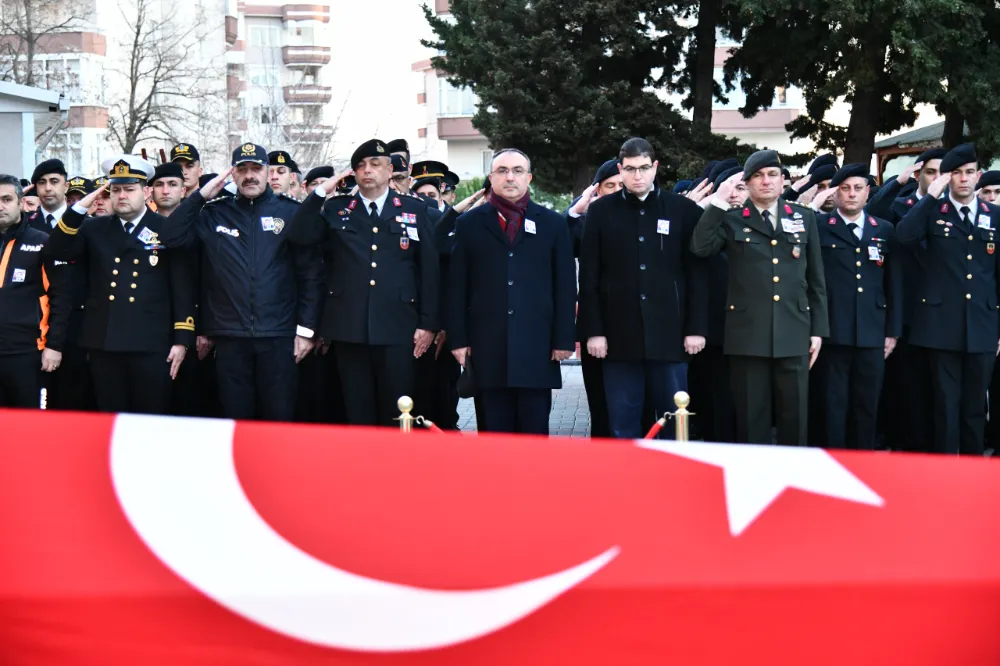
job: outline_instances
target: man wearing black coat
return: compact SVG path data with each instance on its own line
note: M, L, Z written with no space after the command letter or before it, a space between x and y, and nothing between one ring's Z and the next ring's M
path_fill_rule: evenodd
M651 145L644 139L634 137L623 144L618 158L625 188L619 193L599 199L590 206L581 255L580 278L580 326L587 343L587 353L604 360L604 380L611 432L615 438L641 438L642 412L648 388L657 417L672 409L674 393L687 389L687 366L685 353L695 354L704 349L708 326L708 281L704 263L690 253L690 237L702 211L693 201L659 188L654 181L658 163Z
M835 448L874 449L878 411L886 358L891 354L902 331L903 275L893 224L864 213L868 190L868 164L847 164L830 180L830 188L817 196L813 204L832 199L836 207L833 213L820 215L817 219L826 282L830 332L824 343L820 362L823 366L822 385L816 392L821 399L823 432L820 439L810 444Z
M490 177L492 187L489 202L459 217L456 227L455 246L451 266L447 329L456 359L463 365L471 354L477 384L484 431L547 435L553 390L562 386L560 363L574 352L574 309L576 298L575 271L569 230L562 216L530 201L531 161L518 149L505 149L494 155Z

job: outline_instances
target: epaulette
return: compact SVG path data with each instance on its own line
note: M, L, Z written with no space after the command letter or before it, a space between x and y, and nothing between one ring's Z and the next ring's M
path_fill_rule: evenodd
M809 206L795 201L785 201L786 205L795 206L801 209L806 210L813 210Z
M223 195L212 199L207 201L205 205L211 204L217 202L225 200L232 198L231 197Z
M301 204L303 202L299 199L291 196L286 193L279 193L279 196L287 200L289 200L293 202Z

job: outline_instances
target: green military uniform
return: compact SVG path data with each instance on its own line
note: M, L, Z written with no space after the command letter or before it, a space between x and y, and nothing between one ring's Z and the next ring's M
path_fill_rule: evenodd
M806 444L810 337L829 335L824 274L815 216L810 209L778 199L776 204L777 220L772 226L749 200L744 207L726 211L712 204L702 216L692 236L692 251L703 258L725 250L729 258L729 277L725 328L724 353L730 357L731 379L739 440L751 443L771 443L772 409L777 418L779 444ZM755 172L750 159L747 178Z

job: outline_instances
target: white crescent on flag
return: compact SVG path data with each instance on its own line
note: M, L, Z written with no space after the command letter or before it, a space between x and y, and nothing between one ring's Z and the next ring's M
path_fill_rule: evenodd
M116 418L111 447L111 473L116 494L127 518L149 549L172 571L208 597L237 614L281 634L326 647L360 651L393 652L441 648L486 635L520 620L600 570L619 554L616 546L578 565L547 576L497 588L461 591L425 589L366 577L345 571L311 556L283 538L263 520L244 493L233 463L233 421L123 415Z

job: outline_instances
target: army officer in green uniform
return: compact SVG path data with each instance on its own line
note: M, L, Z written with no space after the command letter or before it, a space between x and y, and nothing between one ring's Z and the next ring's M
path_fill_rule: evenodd
M691 244L693 254L706 258L723 250L728 254L729 272L724 352L730 358L731 382L737 425L737 440L749 443L771 443L772 413L777 419L777 443L789 445L806 445L809 369L819 353L822 338L829 335L825 281L815 216L810 209L781 199L782 176L780 159L776 151L766 150L754 153L747 161L742 174L733 175L720 187L693 232ZM747 184L749 196L744 206L730 210L727 198L741 177Z

